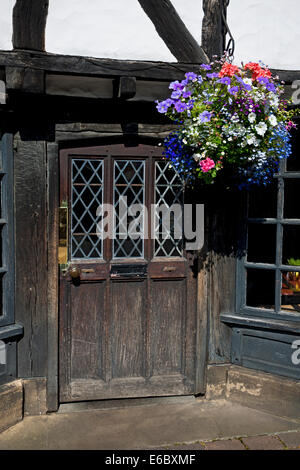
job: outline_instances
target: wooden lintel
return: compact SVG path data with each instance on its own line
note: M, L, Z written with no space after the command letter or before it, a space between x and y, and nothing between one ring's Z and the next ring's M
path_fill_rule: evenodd
M80 56L70 56L46 53L34 51L14 51L0 51L0 66L27 67L37 70L43 70L50 73L60 73L90 76L99 76L116 78L121 76L134 77L138 79L165 80L173 80L182 79L186 71L198 71L200 65L196 63L172 63L164 62L124 60L91 58Z
M177 60L181 62L192 62L199 63L208 62L208 58L201 47L189 31L173 6L170 0L138 0L143 9L153 23L158 33Z
M17 91L21 91L31 93L43 94L45 91L45 74L43 70L37 70L28 68L14 67L6 67L6 87L8 91L12 90Z
M14 49L26 49L44 51L45 49L45 32L48 10L49 0L16 0L16 1L13 11L13 45Z

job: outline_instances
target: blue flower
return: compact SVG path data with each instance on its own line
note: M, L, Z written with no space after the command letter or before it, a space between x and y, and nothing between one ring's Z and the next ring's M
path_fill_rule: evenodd
M230 77L222 77L224 78L220 78L217 82L222 84L229 85L231 84L231 80Z
M185 75L186 79L189 81L196 81L198 77L197 76L194 72L187 72Z
M200 67L206 70L211 70L211 65L207 64L201 64Z
M174 90L171 95L171 98L177 100L181 97L181 90Z
M169 97L167 100L160 102L156 101L157 105L156 107L158 111L158 112L163 114L167 112L169 107L173 104L173 99L172 101Z
M199 117L202 123L209 122L211 119L212 115L213 114L207 111L205 111L203 112L199 115Z
M177 80L178 81L171 82L169 86L169 89L171 89L175 91L176 90L182 90L184 87L184 85Z
M175 106L176 111L180 113L185 111L186 109L187 111L187 104L182 102L179 100L174 103L174 108Z
M229 93L233 95L239 91L239 90L238 86L234 86L228 89Z
M208 73L207 76L209 78L218 78L219 76L219 74L214 72L212 73Z

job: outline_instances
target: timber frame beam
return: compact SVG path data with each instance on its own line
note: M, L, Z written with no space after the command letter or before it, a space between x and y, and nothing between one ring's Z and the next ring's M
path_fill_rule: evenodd
M16 1L13 11L13 49L25 49L43 51L45 50L45 31L48 12L49 0L16 0Z
M170 0L138 0L141 6L154 25L160 37L162 38L166 45L179 62L208 63L208 57L189 31L175 9Z

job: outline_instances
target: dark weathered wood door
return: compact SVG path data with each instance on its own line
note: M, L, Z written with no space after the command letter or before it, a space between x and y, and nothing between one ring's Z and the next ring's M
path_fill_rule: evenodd
M62 210L68 209L68 247L60 247L61 258L67 249L68 265L60 268L60 402L128 397L138 397L193 394L198 392L195 387L196 363L196 278L184 252L183 241L174 237L174 226L182 222L173 215L171 235L167 239L161 219L151 216L151 205L182 203L183 192L182 183L176 174L162 158L160 149L146 145L129 148L120 145L62 150L60 156L60 199ZM127 236L126 229L134 218L130 214L126 222L119 217L121 197L126 197L128 206L141 203L150 210L141 210L136 232L144 233L148 229L148 238ZM104 236L105 203L114 205L117 215L113 223L113 238ZM156 224L155 236L151 238L150 229ZM62 220L61 233L66 229ZM70 268L77 277L71 278Z

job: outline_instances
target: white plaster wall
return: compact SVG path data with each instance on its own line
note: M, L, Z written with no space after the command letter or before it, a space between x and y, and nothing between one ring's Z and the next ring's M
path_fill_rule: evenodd
M12 50L12 15L13 7L15 3L15 0L0 0L0 50Z
M46 51L53 53L122 59L176 61L176 60L157 33L152 23L140 6L138 0L50 0L49 11L46 33ZM201 27L203 15L201 0L174 0L173 3L181 17L197 40L201 41Z
M282 69L296 70L300 70L300 30L299 26L300 14L300 0L231 0L228 10L228 24L236 41L235 62L239 66L241 61L256 61L261 60L270 67Z

